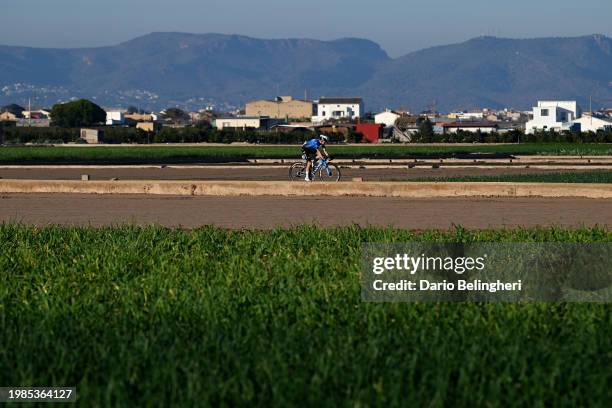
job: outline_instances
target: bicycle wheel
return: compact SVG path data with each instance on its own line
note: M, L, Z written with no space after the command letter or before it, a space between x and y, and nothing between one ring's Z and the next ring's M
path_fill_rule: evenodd
M339 167L333 163L329 163L326 169L322 165L317 173L320 180L324 182L338 182L341 177L341 173Z
M305 172L306 164L302 162L296 162L290 166L289 173L289 180L294 181L305 178Z

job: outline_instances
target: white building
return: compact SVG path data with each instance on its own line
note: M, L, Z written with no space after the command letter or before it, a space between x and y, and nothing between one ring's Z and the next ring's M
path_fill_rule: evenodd
M266 116L235 116L230 117L221 117L214 120L213 126L220 130L227 129L268 129L277 124L282 122L281 120L273 119Z
M460 131L475 133L479 132L482 133L487 133L496 132L498 128L497 123L487 122L454 122L450 123L442 123L440 126L443 133L456 133Z
M261 117L249 117L245 116L243 117L222 117L214 119L214 125L217 129L221 130L226 129L256 129L260 128L261 122Z
M580 118L575 120L573 124L580 124L580 132L596 132L600 130L607 131L612 131L612 119L603 118L595 117L586 114Z
M533 108L533 118L526 123L526 133L531 134L537 131L546 131L553 130L557 131L572 130L574 127L574 121L581 115L581 111L576 101L538 101L538 106Z
M448 115L449 118L459 120L483 120L485 115L483 111L463 111L459 112L453 112Z
M331 119L353 119L361 117L363 113L363 102L362 98L355 97L347 98L338 97L336 98L328 98L322 97L316 103L316 115L312 117L312 122L319 123Z
M123 125L125 122L125 111L113 110L108 110L110 111L106 111L106 125L112 126L113 125Z
M50 112L45 110L39 109L41 110L32 110L34 111L25 110L21 113L25 119L50 119Z
M386 127L390 127L394 126L397 119L401 117L402 116L398 113L394 111L387 109L383 112L379 113L375 115L375 123L378 124L382 124Z

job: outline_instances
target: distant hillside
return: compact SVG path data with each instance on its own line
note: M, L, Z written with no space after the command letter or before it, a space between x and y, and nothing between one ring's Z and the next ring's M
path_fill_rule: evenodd
M390 59L378 45L368 40L348 39L321 41L304 39L264 40L232 35L206 34L154 33L115 46L85 49L39 49L22 47L0 46L0 105L12 102L22 103L32 96L41 104L49 104L72 97L92 98L102 105L134 105L156 108L177 104L193 109L212 102L220 106L240 106L247 100L285 94L301 97L307 89L310 97L341 95L363 95L368 109L379 109L385 106L407 106L413 109L421 109L435 101L439 109L512 106L526 108L539 98L577 98L584 104L591 93L597 100L612 99L612 39L602 36L521 40L513 40L484 37L458 44L422 50L397 59Z
M200 35L173 33L154 33L116 46L86 49L58 50L0 46L0 85L5 86L17 83L33 84L61 97L73 94L85 97L95 96L104 103L136 103L166 105L174 102L183 102L193 98L242 104L251 98L272 97L278 92L303 96L306 89L312 95L344 93L348 89L354 89L370 79L390 57L375 43L358 39L344 39L328 42L312 40L259 40L246 37L211 34ZM0 96L4 102L24 89L8 88L12 94Z
M435 101L444 110L479 107L498 107L511 106L519 108L529 108L538 99L577 99L585 106L591 94L596 102L606 99L612 106L612 39L597 35L576 38L550 38L526 40L501 39L489 37L481 37L459 44L431 48L413 53L390 62L362 87L362 92L370 97L370 102L375 105L422 107Z

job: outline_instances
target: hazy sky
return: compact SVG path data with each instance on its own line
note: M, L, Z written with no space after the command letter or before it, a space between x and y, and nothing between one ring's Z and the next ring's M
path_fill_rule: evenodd
M111 45L154 31L179 31L183 32L240 34L263 38L305 37L319 39L334 39L342 37L360 37L375 40L393 57L428 46L458 42L481 35L518 38L550 36L571 36L598 33L612 36L612 0L390 0L351 1L341 0L141 0L0 0L0 44L46 47L73 47Z

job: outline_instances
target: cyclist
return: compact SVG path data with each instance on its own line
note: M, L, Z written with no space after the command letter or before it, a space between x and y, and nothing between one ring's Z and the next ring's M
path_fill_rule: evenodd
M311 171L313 164L313 160L319 160L325 158L330 158L326 150L325 146L329 139L327 136L321 134L318 138L314 138L309 140L302 145L302 150L307 161L305 181L311 181Z

